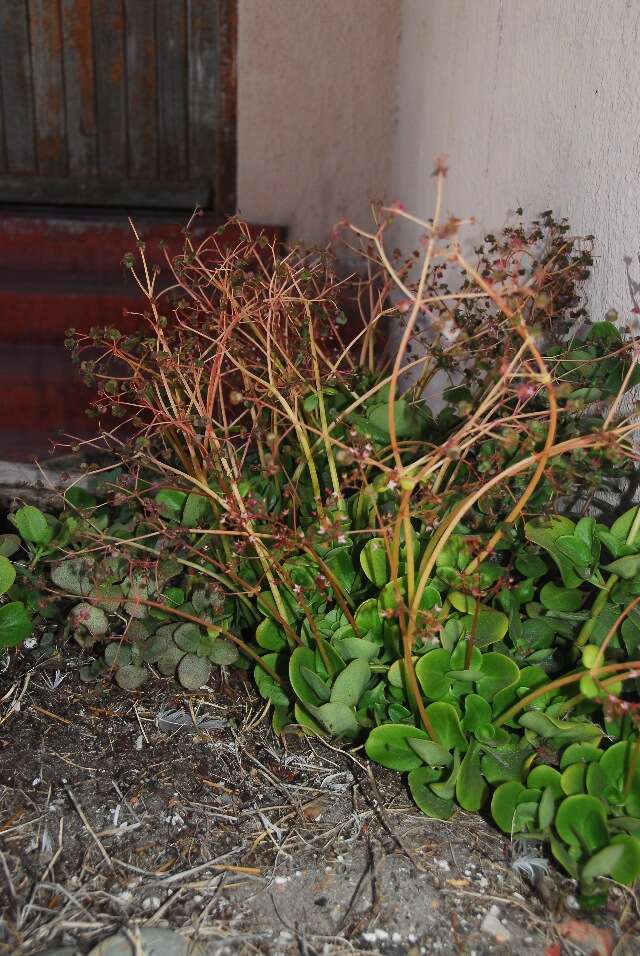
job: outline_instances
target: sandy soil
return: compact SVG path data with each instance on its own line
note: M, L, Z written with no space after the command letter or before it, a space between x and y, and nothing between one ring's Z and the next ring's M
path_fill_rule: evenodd
M237 674L222 675L209 691L187 696L172 681L160 681L131 696L112 686L82 684L74 675L73 662L34 665L18 660L0 677L0 954L34 954L54 945L74 945L81 954L121 927L172 926L204 954L358 954L502 954L629 954L640 951L640 911L634 894L614 887L606 912L585 914L576 907L575 885L530 847L524 854L480 817L459 813L447 823L427 819L412 806L403 778L368 764L361 750L349 752L319 740L288 736L284 742L273 737L267 712Z

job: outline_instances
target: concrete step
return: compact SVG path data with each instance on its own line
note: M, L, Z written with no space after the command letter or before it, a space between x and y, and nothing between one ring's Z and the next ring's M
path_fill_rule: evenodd
M23 460L48 453L52 443L64 433L82 437L95 433L95 423L84 414L92 393L78 382L69 356L62 342L67 328L87 331L94 326L113 326L126 333L140 326L142 320L137 314L145 309L145 300L122 261L125 254L138 251L129 221L124 214L73 210L73 215L65 215L58 210L5 208L0 216L0 459ZM184 238L181 221L147 211L134 218L139 235L144 239L148 262L162 264L168 285L170 273L163 250L174 256L182 250ZM196 242L216 233L222 222L210 215L194 219L192 234ZM236 243L240 236L239 227L231 225L215 238L220 250ZM279 239L282 234L277 228L253 226L251 231ZM216 261L215 247L209 254L210 261Z
M75 378L75 371L69 355L63 345L0 343L0 458L11 460L28 460L35 455L42 456L50 453L54 442L69 443L72 439L63 437L62 433L83 439L95 432L95 422L87 417L84 410L89 404L93 393Z

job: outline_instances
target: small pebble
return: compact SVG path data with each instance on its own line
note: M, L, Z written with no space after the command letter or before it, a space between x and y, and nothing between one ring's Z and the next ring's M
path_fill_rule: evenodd
M512 935L499 918L499 908L494 904L486 914L481 925L481 931L494 937L497 942L506 943L510 941Z

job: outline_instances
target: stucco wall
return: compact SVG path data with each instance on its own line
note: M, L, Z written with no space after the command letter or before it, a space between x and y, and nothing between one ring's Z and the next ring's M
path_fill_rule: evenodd
M639 0L403 0L398 80L399 109L390 194L423 213L430 213L433 196L432 159L436 153L448 153L450 166L447 188L447 207L458 216L475 215L482 226L492 229L502 225L508 212L521 204L530 218L546 207L569 217L576 231L596 234L599 262L591 286L591 306L595 316L612 304L627 312L630 305L624 258L633 257L632 272L636 280L640 274L637 256L640 244L640 6Z
M324 243L334 222L345 215L368 223L370 199L385 197L389 186L393 143L400 0L239 0L238 75L238 207L249 220L286 224L291 238Z
M640 0L239 0L239 208L248 218L285 224L291 237L324 243L335 220L345 215L368 224L370 198L397 198L420 213L429 214L433 198L432 161L436 153L448 154L447 208L459 216L476 215L480 228L499 228L510 211L521 204L530 218L546 207L570 218L575 230L596 235L598 262L590 298L595 315L614 304L622 310L631 305L624 259L632 256L632 277L640 279L640 46Z

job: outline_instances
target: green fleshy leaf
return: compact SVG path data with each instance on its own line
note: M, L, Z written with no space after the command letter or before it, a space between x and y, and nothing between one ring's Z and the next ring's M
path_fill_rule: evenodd
M311 709L312 714L333 736L353 739L359 733L359 726L353 708L341 702L333 701Z
M575 570L571 562L556 548L556 542L559 537L574 534L575 526L571 520L564 517L552 516L548 518L537 518L525 523L525 536L531 541L546 550L559 568L563 581L564 586L568 588L576 588L582 583L583 579Z
M282 688L265 669L257 663L254 669L254 677L259 693L265 700L269 700L276 706L288 707L290 702L286 694ZM263 656L264 663L278 674L281 661L280 656L276 653L270 653Z
M414 801L419 808L428 816L436 819L445 820L449 819L454 809L454 801L450 799L445 799L435 794L429 785L432 781L434 771L429 767L417 767L408 774L408 785Z
M177 608L184 604L186 597L183 588L174 586L164 588L163 595L164 597L170 607Z
M381 589L379 597L379 606L381 610L391 610L401 607L405 604L407 593L407 588L406 577L403 577L389 582ZM442 599L439 591L432 585L428 585L421 596L419 607L420 611L427 611L442 603Z
M596 531L597 527L595 519L591 516L585 516L578 521L574 532L574 536L583 542L589 549L592 555L598 553L598 544Z
M465 714L462 722L462 726L464 730L472 733L485 725L490 723L492 716L492 711L491 707L484 697L477 694L469 694L465 699Z
M187 497L186 493L171 489L163 489L156 494L155 500L163 517L179 519Z
M569 795L584 793L586 789L586 782L587 764L580 763L576 763L567 767L561 774L561 784L564 794Z
M633 523L638 515L639 506L636 505L625 512L615 520L610 529L611 533L621 542L626 542L631 530ZM636 535L637 542L640 544L640 535Z
M503 612L481 604L478 614L469 614L462 620L468 634L474 633L474 642L479 649L501 641L507 633L509 625L509 619Z
M632 836L626 835L620 835L613 838L610 844L592 856L584 865L581 872L582 881L589 882L601 876L609 876L618 882L627 885L632 885L640 874L640 841Z
M561 774L553 767L543 764L539 764L532 769L527 778L527 787L530 789L538 789L543 790L550 787L555 797L559 797L564 794L561 781Z
M323 639L320 642L326 654L328 666L328 671L319 646L315 647L316 665L316 672L325 678L332 680L345 669L347 663L342 657L336 648ZM336 633L343 633L347 631L347 627L340 627ZM349 626L348 630L353 631Z
M583 603L585 598L585 593L577 589L572 589L559 587L552 582L547 582L542 588L540 592L540 600L544 607L551 611L560 612L571 612L579 610Z
M620 780L613 780L608 777L602 768L599 763L595 763L586 764L586 771L583 789L595 797L599 797L618 809L624 804L624 782Z
M287 646L287 642L285 634L282 628L275 623L271 618L264 618L259 624L256 629L255 635L257 643L262 647L268 650L275 651L279 651L284 650Z
M632 554L636 553L636 548L632 546L628 546L617 538L605 527L599 526L597 532L599 540L604 544L607 549L615 559L623 557Z
M629 580L640 574L640 553L619 558L611 563L604 566L605 570L610 572L625 580Z
M451 666L451 656L445 649L437 648L421 656L415 667L416 675L425 696L428 700L439 700L447 696L451 688L451 679L447 676Z
M326 731L317 720L315 720L302 704L296 702L294 705L294 715L296 723L301 727L306 734L323 737L326 736Z
M481 807L487 794L487 787L481 773L480 751L476 743L472 742L462 762L456 781L456 798L461 807L470 812L477 812Z
M468 543L464 535L460 534L454 534L449 537L447 542L436 559L436 567L452 567L459 571L463 571L471 561L472 553Z
M80 558L65 561L51 568L51 578L54 584L64 592L80 596L88 596L92 590L93 586L88 575L89 563Z
M148 671L143 667L132 665L125 665L118 668L115 673L115 680L119 687L127 691L134 691L138 689L145 683L148 678Z
M624 800L625 809L630 816L640 817L640 760L635 767L635 773L627 789L627 785L629 770L633 756L634 741L629 740L623 740L614 744L603 753L598 766L607 782L609 791L605 791L609 799L617 803L617 797L614 801L614 795L621 794L625 795Z
M369 641L362 638L350 637L340 640L336 640L334 645L343 660L348 662L357 659L361 659L365 661L371 661L380 655L382 649L382 645L376 642Z
M177 627L174 632L174 638L176 645L184 651L192 654L196 654L200 648L202 640L202 635L198 626L191 622L185 622Z
M462 592L456 591L452 591L447 596L448 601L456 610L466 614L472 615L476 606L476 602L475 598Z
M85 627L92 636L101 636L108 632L109 625L108 618L105 612L100 608L94 606L86 602L81 602L72 609L70 613L70 622L74 628Z
M453 757L445 748L431 740L413 737L407 737L407 744L420 756L423 761L431 767L450 767L453 762Z
M561 554L566 558L577 568L581 571L588 571L592 563L592 555L590 547L574 533L573 535L562 535L557 538L555 542L555 546Z
M363 548L360 554L360 564L366 576L376 587L381 588L389 581L389 565L385 543L384 539L377 537L368 541Z
M325 555L324 560L333 575L342 589L346 594L350 593L357 579L357 571L354 566L351 546L347 545L339 547L333 548Z
M513 831L513 824L516 808L518 804L518 798L524 793L526 788L519 781L510 781L503 783L497 787L493 794L491 802L491 812L494 820L500 829L510 835Z
M9 558L19 550L21 546L21 540L19 536L11 533L6 533L4 534L0 534L0 555Z
M429 740L427 733L419 728L403 724L385 724L373 729L368 736L365 746L367 756L374 761L389 769L403 772L412 770L422 765L422 759L407 743L408 737L425 740Z
M337 676L332 687L330 699L332 703L340 703L350 707L356 707L371 678L371 670L367 662L362 659L354 659Z
M640 876L640 839L631 835L619 834L612 838L611 845L624 846L624 853L620 859L614 863L610 870L611 877L618 882L631 887Z
M520 680L520 671L516 663L505 655L495 652L483 653L481 668L484 676L477 684L477 693L488 701L492 701L498 693L507 689L517 687Z
M420 419L414 406L409 404L406 399L400 398L394 403L394 422L397 438L401 440L416 437L416 431L421 434ZM374 438L381 436L386 439L389 435L389 407L387 402L381 402L369 406L366 415L367 421L371 429L371 433Z
M6 593L12 586L16 578L16 571L11 561L10 561L4 556L0 554L0 595Z
M588 721L570 720L560 720L538 711L527 711L519 719L520 725L533 731L541 737L546 739L551 738L559 741L564 740L570 740L574 742L585 742L599 739L602 735L602 729L597 725Z
M593 744L585 743L575 743L569 745L563 750L560 763L560 770L562 771L571 764L580 762L589 763L595 761L599 761L602 755L603 751Z
M229 666L237 662L240 656L239 650L235 644L221 637L217 637L207 651L207 656L211 662L220 666Z
M178 666L177 675L179 681L185 689L192 691L196 691L206 684L211 674L211 664L207 657L202 657L187 652L182 658Z
M157 632L145 641L142 647L142 656L143 660L149 663L157 663L163 656L167 654L173 645L173 638L170 632L165 632L161 633Z
M548 566L544 559L539 555L527 549L521 549L518 553L515 562L515 566L518 571L524 577L530 579L535 580L544 575L548 572Z
M555 634L554 629L549 621L544 618L531 618L522 622L521 635L521 645L528 650L540 649L550 647L553 643Z
M519 832L524 832L534 830L537 824L539 805L539 799L533 800L526 800L523 794L523 802L519 802L515 811L513 823L514 831Z
M563 843L552 835L550 839L550 844L552 853L555 858L571 877L577 880L579 873L579 866L578 862L567 849Z
M461 762L460 752L456 749L453 754L453 762L447 778L432 783L431 786L436 795L444 799L452 799L455 795L455 791L456 783L460 768Z
M172 641L170 646L165 653L160 656L157 661L157 667L160 673L164 676L173 676L180 662L186 653L176 646Z
M129 665L132 659L132 650L131 646L118 641L113 641L106 645L104 653L104 661L108 668L115 667L113 668Z
M369 598L359 605L355 613L354 618L357 628L362 635L378 638L382 638L382 621L378 609L378 603L376 598Z
M437 701L426 707L426 714L433 727L437 737L437 742L447 750L460 749L465 751L468 743L463 733L458 714L452 705L443 701Z
M560 804L557 811L555 821L555 827L559 837L569 846L590 854L603 848L608 843L608 833L605 810L601 801L590 795L580 794L566 797Z
M44 514L35 506L27 505L17 510L12 517L15 524L21 536L26 542L38 545L46 544L51 540L52 534L52 530Z
M554 792L553 786L547 786L543 791L538 806L538 827L544 831L549 830L555 816L555 809L557 796Z
M330 689L318 674L310 668L301 663L299 670L301 675L312 690L315 695L323 704L330 700L331 694Z
M0 648L17 647L32 633L32 623L30 615L22 602L16 601L0 606Z
M292 654L289 663L289 680L296 695L302 704L317 707L326 702L323 698L318 695L306 679L302 671L303 667L310 671L316 672L316 657L314 652L311 648L303 647L297 647Z
M197 527L202 523L203 519L211 514L211 506L208 498L195 492L191 492L184 502L181 519L181 524L188 528L193 528ZM174 504L178 506L178 500ZM179 513L179 507L176 512Z

